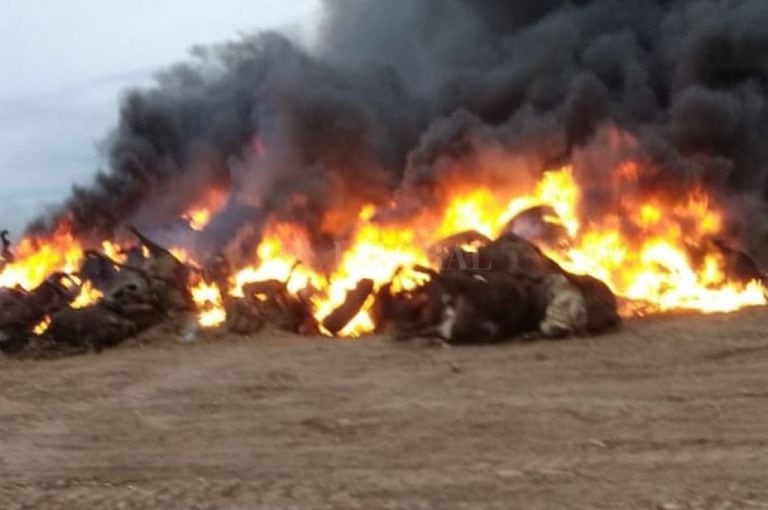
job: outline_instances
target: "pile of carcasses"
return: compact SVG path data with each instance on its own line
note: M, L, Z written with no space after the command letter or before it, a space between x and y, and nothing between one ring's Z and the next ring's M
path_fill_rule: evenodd
M383 285L376 294L373 312L378 330L391 332L399 338L418 336L435 336L452 343L485 343L517 338L556 338L571 335L596 334L616 328L620 323L616 298L604 283L590 276L570 274L543 254L534 244L512 233L506 233L494 241L473 233L465 233L444 242L445 254L438 270L415 268L429 276L427 282L413 290L393 292L390 285ZM474 246L470 251L462 249L469 241Z
M198 269L186 265L166 249L133 230L142 245L131 250L126 261L119 263L98 252L88 250L81 270L74 275L55 273L34 290L0 288L0 350L9 355L42 357L103 349L113 346L152 327L183 317L188 322L197 309L190 292L194 280L204 279L220 287L226 318L221 327L234 334L253 335L266 326L305 335L338 334L364 307L374 323L375 332L403 339L420 336L441 338L451 343L485 343L517 338L560 337L575 334L596 334L619 326L616 298L605 284L589 276L569 274L541 252L535 245L510 232L493 241L473 232L455 236L440 245L442 261L437 269L420 267L402 269L420 274L420 284L405 289L395 284L398 274L390 282L377 287L372 280L361 280L339 307L320 321L315 318L310 294L290 292L285 281L271 280L249 283L242 288L242 297L228 296L227 261L220 253L208 265ZM71 306L86 280L103 294L97 303L78 308ZM44 332L36 331L44 321Z
M28 291L21 288L0 288L0 352L21 356L46 356L97 350L117 345L124 340L165 321L177 314L190 313L194 308L189 289L189 268L167 250L136 232L144 248L138 247L131 250L125 263L118 263L95 251L87 251L80 271L76 274L54 273L36 288ZM94 304L76 308L74 302L86 281L103 296Z

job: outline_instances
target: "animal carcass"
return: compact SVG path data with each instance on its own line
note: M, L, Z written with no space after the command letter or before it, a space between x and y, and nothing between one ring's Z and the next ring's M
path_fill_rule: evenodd
M104 348L114 346L139 332L136 323L102 305L94 305L78 309L67 308L56 313L51 316L51 322L45 334L56 343L85 348L98 351Z
M422 335L437 336L454 343L493 342L521 336L561 337L572 334L591 334L609 330L620 322L613 293L601 282L591 277L570 274L546 256L535 246L516 234L509 232L496 239L481 245L475 251L453 250L441 264L441 271L420 269L430 275L430 282L406 293L392 293L390 285L379 290L373 310L377 323L394 330L396 336L403 338Z

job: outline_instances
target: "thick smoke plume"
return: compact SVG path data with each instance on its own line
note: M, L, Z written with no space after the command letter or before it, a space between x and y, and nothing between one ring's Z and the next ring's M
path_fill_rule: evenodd
M762 0L553 1L453 0L328 0L317 45L306 50L279 33L261 33L229 44L197 50L192 60L161 73L154 88L129 92L122 103L119 124L109 139L109 165L87 188L77 188L55 214L31 225L31 231L41 232L65 218L82 238L111 236L125 223L148 229L172 228L176 219L213 189L228 197L226 205L196 241L198 250L209 251L222 244L252 249L266 220L280 218L305 225L315 248L344 239L343 222L330 221L366 203L385 204L397 197L403 211L440 201L442 183L455 180L482 183L525 181L550 166L571 162L586 196L584 215L603 213L605 206L621 198L601 186L617 161L628 154L643 162L637 191L665 189L671 195L696 185L705 186L729 208L728 232L754 249L765 245L768 169L768 4Z

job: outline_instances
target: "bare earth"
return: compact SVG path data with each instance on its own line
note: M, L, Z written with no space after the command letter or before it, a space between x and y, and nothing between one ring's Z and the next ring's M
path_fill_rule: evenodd
M274 334L248 339L207 339L188 346L158 335L108 352L53 361L0 361L0 508L237 509L546 509L595 508L702 509L768 508L768 309L753 309L729 316L652 318L628 323L621 333L597 338L468 348L442 348L423 341L402 344L383 338L349 341L305 339Z

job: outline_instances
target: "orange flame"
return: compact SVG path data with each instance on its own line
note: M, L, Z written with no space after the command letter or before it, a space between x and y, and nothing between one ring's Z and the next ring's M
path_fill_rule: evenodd
M211 217L211 213L210 209L206 208L200 208L198 209L194 209L188 213L187 218L190 228L196 231L200 231L204 229L210 221Z
M187 211L182 218L186 220L191 229L197 231L202 231L210 222L214 214L223 208L226 198L225 194L221 190L213 189L196 205Z
M303 236L301 230L289 225L276 225L268 231L257 251L259 263L242 269L235 275L233 295L242 296L242 286L248 282L267 279L287 280L289 289L293 293L310 286L319 289L312 300L315 316L320 322L344 301L348 290L363 278L373 279L377 287L393 278L400 268L429 264L428 249L431 244L445 237L468 230L475 230L490 237L498 236L511 219L529 207L549 205L558 217L549 219L563 226L568 235L566 243L555 246L541 246L545 253L570 272L590 274L605 281L616 294L641 304L644 311L691 309L707 313L731 311L745 306L765 304L764 288L757 282L742 284L728 279L718 254L708 254L699 268L694 264L685 247L702 243L706 236L718 233L721 227L721 218L704 193L698 190L678 203L669 205L653 200L639 204L626 204L626 218L618 214L585 223L579 218L580 192L570 167L545 172L531 193L509 197L485 188L457 191L448 201L437 223L424 215L409 225L383 225L372 222L376 209L369 204L361 208L352 242L341 254L337 268L326 278L304 266L295 266L300 260L291 248L291 241ZM340 336L357 337L375 328L369 312L373 302L370 298L359 314L340 332ZM639 171L634 162L618 166L616 179L636 179ZM223 309L206 309L200 323L217 324L223 320ZM416 285L419 277L406 273L395 281L400 288ZM622 232L620 220L631 222L639 232L631 240ZM639 306L622 310L625 314L638 312ZM205 299L209 303L221 303L215 299Z
M205 282L201 282L192 288L193 299L198 308L198 321L199 325L205 328L215 327L223 323L226 319L226 313L224 309L222 297L219 289L213 284L209 284Z
M112 260L119 263L123 263L126 261L127 257L121 250L120 246L110 241L103 241L101 245L102 251L104 254Z
M418 265L430 265L429 247L443 238L469 229L496 238L514 216L534 206L549 206L557 217L544 219L559 223L568 235L555 245L541 245L541 249L569 272L589 274L604 281L618 295L632 302L622 313L691 309L706 313L731 311L745 306L766 304L765 290L760 282L741 283L728 278L723 257L715 250L703 249L703 256L693 261L690 247L705 247L707 239L720 233L724 219L706 192L697 189L678 199L624 195L610 214L588 219L580 214L582 195L571 166L546 172L527 192L464 185L450 188L441 212L426 212L407 223L385 224L377 222L375 205L363 205L350 223L347 211L337 211L323 222L338 223L345 219L351 239L335 257L336 263L328 275L313 268L314 257L305 232L298 226L280 223L269 225L251 263L237 269L230 283L232 296L243 296L243 286L249 282L270 279L284 281L292 294L312 288L312 310L319 323L344 301L348 290L365 278L373 280L377 288L396 277L396 288L407 288L417 285L422 277L400 269ZM63 225L47 239L25 238L16 249L17 259L0 271L0 286L32 288L54 271L76 272L83 256L83 248ZM201 327L219 326L226 318L223 297L215 285L199 281L191 289ZM356 337L373 329L370 298L356 316L339 335ZM641 167L633 160L619 163L608 180L612 184L638 183ZM85 281L73 306L85 306L98 300L101 294ZM208 204L189 216L190 225L205 225L216 206ZM116 244L104 242L101 250L117 261L125 260ZM197 265L190 253L175 248L170 251L187 264Z
M534 195L555 208L571 234L571 245L564 249L543 247L547 254L569 271L592 275L605 281L617 295L632 300L646 303L649 310L662 311L677 309L690 309L707 313L732 311L745 306L766 304L763 286L757 281L746 284L728 280L719 254L708 254L701 267L696 267L685 246L699 246L706 242L707 236L719 233L721 226L721 217L711 206L709 198L701 191L697 190L679 203L667 206L661 203L649 202L638 205L629 204L623 221L632 223L641 230L635 237L639 242L622 235L618 216L608 217L582 225L577 218L578 189L569 167L550 174L551 180L544 179ZM560 199L548 189L555 184L561 194Z
M0 274L0 287L13 287L20 286L25 289L29 290L41 284L48 276L57 271L72 273L78 270L83 257L83 250L80 244L64 225L60 225L49 238L45 239L30 237L22 239L15 251L16 259L13 263L6 265Z
M91 281L87 281L82 283L79 294L71 304L70 306L76 309L83 308L96 303L103 295L98 289L93 288Z

